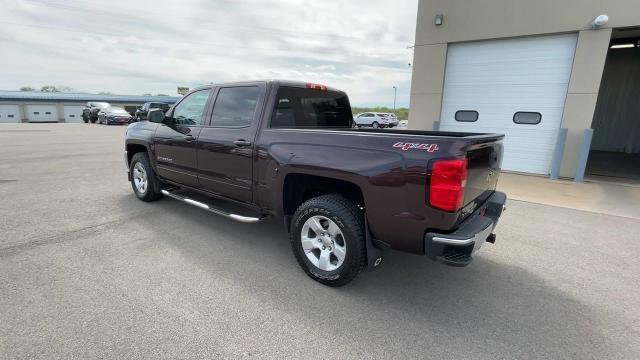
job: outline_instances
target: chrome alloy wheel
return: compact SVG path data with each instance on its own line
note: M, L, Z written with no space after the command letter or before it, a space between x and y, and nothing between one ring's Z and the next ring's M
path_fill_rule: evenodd
M148 179L146 171L141 163L137 162L134 167L133 172L133 178L135 186L137 190L140 194L145 194L147 190L148 184Z
M325 271L332 271L337 269L343 264L346 254L346 243L342 232L337 224L327 217L316 215L307 219L302 228L301 235L301 239L302 247L307 258L311 263L319 269Z

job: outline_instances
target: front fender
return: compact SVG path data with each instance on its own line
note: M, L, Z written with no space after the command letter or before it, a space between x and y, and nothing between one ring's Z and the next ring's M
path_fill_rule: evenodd
M156 162L156 158L153 143L154 134L158 124L145 121L141 122L135 122L129 125L128 126L125 141L125 151L127 151L129 145L138 145L143 146L146 148L149 155L149 160L152 167L157 174Z

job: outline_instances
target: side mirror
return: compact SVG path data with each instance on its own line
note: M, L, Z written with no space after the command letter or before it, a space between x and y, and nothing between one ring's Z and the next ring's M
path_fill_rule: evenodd
M160 109L150 109L147 115L147 119L151 122L157 123L161 123L164 121L165 117L165 113Z

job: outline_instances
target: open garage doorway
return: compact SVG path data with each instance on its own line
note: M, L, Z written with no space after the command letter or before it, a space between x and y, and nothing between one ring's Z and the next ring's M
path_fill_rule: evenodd
M587 175L593 178L605 177L640 184L640 41L640 28L614 30L605 65L592 125L594 132L586 171Z

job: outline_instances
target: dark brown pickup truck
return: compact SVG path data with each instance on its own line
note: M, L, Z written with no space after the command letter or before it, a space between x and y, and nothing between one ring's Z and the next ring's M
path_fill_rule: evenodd
M284 81L262 81L204 86L189 93L165 114L159 110L150 110L148 120L128 125L125 144L129 178L136 196L144 201L154 201L165 195L237 221L252 223L268 217L282 217L289 232L293 252L304 271L312 278L326 285L339 286L348 283L365 267L372 269L380 264L383 249L389 248L422 255L449 265L464 266L471 262L471 256L484 242L495 242L494 229L505 205L506 195L495 190L500 171L503 135L488 134L395 130L355 129L348 97L344 92L321 85Z

